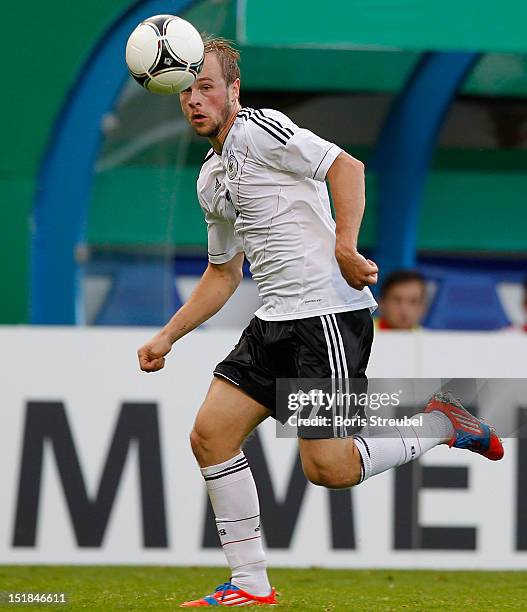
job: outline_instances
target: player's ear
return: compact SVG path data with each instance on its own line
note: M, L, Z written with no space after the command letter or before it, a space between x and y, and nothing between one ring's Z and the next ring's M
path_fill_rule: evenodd
M231 90L232 98L231 102L235 102L235 101L239 100L240 92L240 79L238 78L233 81L233 82L230 87Z

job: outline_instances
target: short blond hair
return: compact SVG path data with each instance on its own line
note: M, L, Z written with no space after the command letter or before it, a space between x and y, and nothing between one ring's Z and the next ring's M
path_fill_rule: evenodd
M215 53L220 63L225 81L228 86L232 84L236 79L240 78L240 71L239 67L240 53L235 48L232 41L221 37L215 37L204 34L202 35L204 44L205 53Z

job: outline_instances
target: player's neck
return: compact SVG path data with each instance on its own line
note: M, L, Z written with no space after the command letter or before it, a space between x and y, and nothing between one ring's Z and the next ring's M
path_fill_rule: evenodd
M214 150L217 154L221 154L224 142L235 120L237 115L241 108L241 104L237 101L233 108L233 109L227 120L217 136L208 139Z

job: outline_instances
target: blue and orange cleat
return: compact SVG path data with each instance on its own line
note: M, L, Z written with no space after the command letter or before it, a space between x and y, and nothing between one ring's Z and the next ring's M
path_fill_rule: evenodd
M489 459L495 461L502 459L504 451L501 441L494 428L490 426L467 411L458 400L449 393L439 392L432 396L424 410L425 414L437 410L446 415L452 423L454 430L454 435L448 442L449 447L461 448L480 454Z
M230 606L267 605L277 605L276 592L274 588L268 596L261 597L252 595L237 587L230 582L226 582L216 588L214 593L201 599L182 603L180 607L195 607L218 606Z

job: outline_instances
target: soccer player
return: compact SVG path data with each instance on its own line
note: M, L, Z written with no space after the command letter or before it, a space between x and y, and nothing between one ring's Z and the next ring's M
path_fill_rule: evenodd
M216 518L219 536L230 570L229 580L201 599L184 603L183 607L232 606L276 603L276 595L268 580L266 558L261 539L259 501L251 470L241 448L248 435L265 419L276 414L276 378L364 379L373 336L371 311L376 305L367 286L377 282L377 266L357 251L357 239L365 203L364 164L331 143L298 126L279 111L242 108L239 101L240 77L237 52L223 39L206 40L204 68L194 84L179 95L183 113L196 133L208 139L212 147L206 156L197 183L198 196L208 227L209 265L188 301L180 308L163 329L137 352L141 369L149 373L161 369L174 343L220 310L240 284L244 254L248 259L263 303L229 355L216 366L210 388L197 415L191 435L191 446L202 472ZM351 436L346 427L328 427L317 437L299 432L299 449L305 476L314 484L332 488L348 488L397 465L414 459L438 444L458 445L493 459L500 459L504 451L494 431L447 397L435 396L425 408L419 433L412 427L386 428L376 436ZM331 189L336 220L332 218L326 182Z

